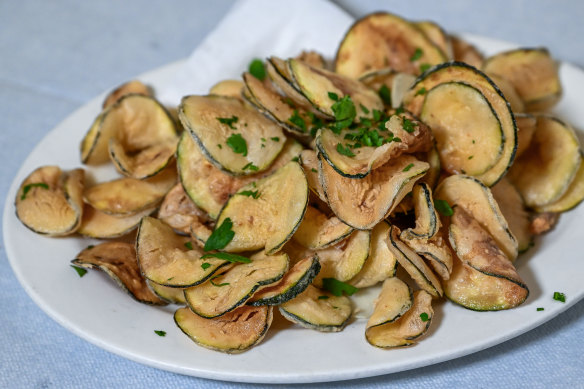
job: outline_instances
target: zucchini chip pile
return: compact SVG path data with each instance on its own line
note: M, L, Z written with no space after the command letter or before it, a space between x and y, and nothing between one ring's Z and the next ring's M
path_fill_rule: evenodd
M435 315L433 304L443 298L474 311L495 311L515 308L527 300L530 291L515 267L520 254L532 247L537 236L555 227L559 214L573 208L584 199L583 152L572 126L546 112L560 100L562 91L557 64L546 49L515 49L486 58L472 45L429 21L412 21L381 11L356 21L342 38L334 60L308 50L290 58L254 59L240 79L219 80L206 95L186 95L177 107L163 107L149 87L134 79L112 91L81 142L81 161L91 173L95 166L111 162L121 176L108 182L86 182L84 169L62 170L56 166L40 166L21 183L15 202L17 217L32 231L50 236L79 235L108 240L82 250L72 262L81 276L85 268L100 269L139 302L150 304L177 304L173 319L180 330L201 347L226 353L242 353L261 342L274 319L290 321L301 327L322 332L338 332L359 320L351 296L364 288L377 287L379 297L370 303L371 314L363 329L367 342L382 349L415 345L427 332Z

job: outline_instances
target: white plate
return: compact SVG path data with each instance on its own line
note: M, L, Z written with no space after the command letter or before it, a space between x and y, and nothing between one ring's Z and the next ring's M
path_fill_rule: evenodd
M573 305L584 296L584 262L574 253L579 252L584 224L584 206L563 215L557 228L539 240L537 245L517 261L519 273L532 292L524 305L509 311L480 313L467 310L448 302L437 304L434 321L427 337L415 347L405 349L383 350L372 347L364 339L365 319L357 320L340 333L324 334L283 323L275 323L280 330L271 330L260 345L241 355L226 355L198 347L177 328L171 315L176 306L152 307L137 303L123 292L102 273L91 271L81 279L69 266L69 260L89 244L89 240L78 238L53 239L34 234L23 226L15 217L13 202L19 183L36 167L46 164L56 164L66 169L79 166L78 144L99 110L103 96L99 96L75 112L49 133L37 146L24 163L11 186L5 206L3 221L6 250L12 267L23 287L37 305L56 321L79 336L107 350L135 361L166 370L201 377L233 381L279 383L288 382L313 382L352 379L402 371L459 357L498 344L538 326ZM584 128L584 114L580 108L584 99L584 71L563 63L560 74L566 91L562 102L556 109L557 114L578 128ZM174 63L147 73L139 78L155 87L165 85L182 63ZM466 36L488 54L512 47L508 44L478 37ZM568 298L565 304L552 300L554 291L564 292ZM93 172L101 179L109 174L106 168ZM166 337L158 337L153 330L166 330ZM545 307L544 311L537 312L536 307Z

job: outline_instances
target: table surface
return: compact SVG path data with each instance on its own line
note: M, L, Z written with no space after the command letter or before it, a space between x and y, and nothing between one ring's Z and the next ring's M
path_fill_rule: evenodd
M0 0L0 143L3 148L0 169L0 203L4 205L7 191L16 171L38 141L70 113L96 95L141 73L187 56L231 7L232 1L151 0L147 2L137 0L115 1L34 0L14 1ZM208 380L174 374L138 364L103 350L77 337L54 322L32 302L16 279L10 267L2 243L0 255L0 325L3 335L0 339L0 388L139 387L253 387L258 386ZM530 332L502 344L469 356L427 367L385 376L344 382L314 385L320 387L357 387L362 388L431 386L435 388L448 387L583 387L584 360L581 353L584 343L584 300L563 314ZM356 17L377 10L385 9L409 18L434 20L450 31L468 32L514 42L526 46L547 46L556 58L584 67L584 24L584 2L578 0L566 1L492 0L487 3L462 0L425 1L374 1L342 0L337 3Z

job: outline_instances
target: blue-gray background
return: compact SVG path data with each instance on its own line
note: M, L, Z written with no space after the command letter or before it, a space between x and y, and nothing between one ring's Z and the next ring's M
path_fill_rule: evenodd
M0 0L0 141L2 160L0 167L0 204L4 204L6 193L16 171L38 140L74 110L99 93L146 71L187 56L231 7L232 1L151 0L147 1ZM102 350L70 333L54 322L35 305L20 286L11 270L2 244L0 254L0 388L149 387L239 388L258 386L214 381L183 376L140 365ZM584 388L584 301L544 325L506 343L466 357L428 367L381 377L313 386L373 388L388 387L521 387L540 388L561 387ZM450 31L469 32L515 42L525 46L548 46L555 57L584 67L584 2L577 0L565 1L494 0L483 2L465 0L419 1L370 1L345 0L337 2L356 17L383 8L409 18L435 20Z

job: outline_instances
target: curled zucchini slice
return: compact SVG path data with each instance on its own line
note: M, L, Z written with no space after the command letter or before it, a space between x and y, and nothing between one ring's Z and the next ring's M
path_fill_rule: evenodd
M545 206L559 199L567 190L574 178L582 160L579 148L579 141L573 129L567 124L553 117L539 116L537 120L537 127L527 151L515 162L510 172L509 176L523 197L527 206L533 208Z
M216 351L232 354L241 353L260 343L271 325L273 317L273 307L256 307L244 306L220 317L212 319L205 319L193 313L187 308L179 308L174 315L175 322L182 331L198 345Z
M77 232L82 235L93 238L104 239L110 239L124 236L137 228L142 218L151 214L157 209L155 208L148 208L135 214L124 216L114 216L101 212L86 204L83 211L83 217L82 222Z
M509 103L514 114L519 113L525 112L525 106L522 99L518 94L514 87L510 82L503 78L495 74L487 73L488 77L494 82L501 91Z
M112 105L124 96L130 94L137 94L152 97L154 96L152 89L138 80L132 80L117 87L107 95L102 105L102 108L105 109Z
M319 179L318 170L319 165L318 161L318 157L315 151L307 149L302 151L300 155L299 161L303 169L307 179L308 185L311 191L321 200L326 202L326 198L321 184Z
M413 306L395 320L382 324L369 326L368 324L365 334L367 340L371 345L382 348L389 348L410 346L415 344L419 338L425 334L429 328L433 317L433 310L431 304L432 300L432 296L424 290L419 290L414 293L413 300ZM376 305L375 310L384 308L384 302L381 295ZM394 298L390 295L382 297L389 298Z
M388 246L390 250L394 255L399 263L413 279L419 287L436 297L440 297L444 294L439 280L419 255L399 239L399 231L397 227L391 226L388 238Z
M229 265L229 262L216 258L200 259L204 252L194 244L189 245L190 238L177 235L172 229L160 220L145 216L141 221L136 240L137 256L142 273L146 278L158 284L171 287L183 288L200 284L208 279L219 269ZM208 264L203 266L204 262Z
M512 262L517 257L518 251L518 245L517 240L509 228L508 223L501 211L491 192L491 190L475 178L463 175L454 175L443 180L434 193L436 199L447 201L450 206L458 205L470 214L493 237L497 244Z
M505 140L498 117L488 101L478 89L461 82L448 82L437 85L427 92L421 112L421 120L429 125L435 138L443 169L452 174L462 173L472 175L480 175L490 169L501 157Z
M140 180L133 178L127 177L95 185L85 190L84 195L85 201L97 210L104 213L119 216L128 216L139 212L145 209L154 207L158 205L166 194L174 185L177 179L176 169L172 166L164 170L155 176L145 180Z
M366 71L390 67L398 71L413 74L421 74L420 68L422 64L435 65L447 60L445 54L415 25L393 14L382 12L378 12L366 16L353 24L344 37L337 51L335 62L335 71L349 77L357 78Z
M533 237L530 231L530 215L526 208L522 197L518 190L513 186L509 180L505 177L494 186L491 189L494 198L499 206L501 212L508 224L510 230L517 240L519 253L525 252L531 245L533 241Z
M265 286L260 288L246 304L256 306L267 305L279 305L294 298L305 290L312 282L321 269L317 254L307 257L299 261L285 274L281 280L274 284Z
M256 182L242 187L238 193L246 191L257 193L257 196L236 194L230 198L218 216L217 223L218 227L225 219L230 218L233 223L234 238L223 250L231 252L249 251L264 248L269 255L278 251L292 236L298 228L305 214L308 201L309 190L306 178L302 169L298 163L291 161L271 175Z
M77 266L92 269L97 269L101 270L105 273L137 301L148 304L161 305L166 303L150 290L145 280L142 276L136 258L136 251L133 244L121 242L105 242L81 251L71 263Z
M378 168L393 159L405 153L426 152L432 147L432 136L429 127L415 119L411 115L405 114L403 115L393 115L386 125L386 129L393 135L388 142L378 147L372 146L365 146L351 149L353 156L349 156L340 152L339 149L344 150L349 147L346 140L353 135L357 135L359 131L351 130L345 130L338 134L326 129L322 129L317 133L316 144L319 152L328 163L341 175L351 178L362 178L366 176L373 170ZM413 132L409 132L405 130L406 119L413 128ZM387 133L383 130L380 135L382 139ZM390 140L399 138L399 142Z
M408 237L404 237L404 232L400 235L400 239L431 265L437 275L444 280L449 279L453 266L453 256L450 249L443 238L439 235L430 240L422 239L408 239Z
M516 155L517 160L528 149L534 134L537 127L537 119L534 115L528 114L514 113L517 125L517 143L518 143Z
M350 96L356 107L365 107L368 113L364 113L365 118L373 118L373 110L383 110L383 102L376 92L366 86L358 81L339 74L322 69L315 68L295 59L290 59L288 62L292 77L295 83L299 88L302 94L319 110L325 114L334 117L335 115L332 108L335 102L330 96L330 93L336 93L339 99L346 95Z
M174 138L148 145L145 148L138 151L133 150L135 145L129 143L125 144L117 139L111 138L109 145L110 156L117 170L122 174L131 177L142 179L154 176L167 167L176 152L177 142L178 138Z
M403 155L374 170L364 178L359 179L347 178L340 175L330 164L325 161L323 156L319 154L319 177L327 200L332 210L341 221L357 229L371 229L391 212L411 189L417 180L422 177L429 168L428 164L408 155Z
M352 311L351 302L349 298L345 296L335 296L327 292L321 290L311 285L309 285L304 292L295 298L280 305L279 308L280 312L286 319L303 327L323 332L337 332L343 330L351 316Z
M76 169L69 172L63 172L58 166L43 166L38 168L25 178L17 192L15 203L17 217L25 226L34 232L51 236L63 236L75 232L81 224L84 210L82 196L84 185L84 170Z
M441 225L438 215L433 203L432 192L428 184L424 183L415 184L412 192L416 217L416 223L415 228L410 228L403 231L400 238L413 239L431 239L436 235Z
M236 98L240 100L242 99L242 91L245 85L241 80L223 80L212 86L209 92L210 95L214 95L231 97Z
M188 131L196 142L207 159L216 167L234 175L247 175L266 170L281 151L286 139L280 126L266 118L255 110L243 104L240 100L229 97L212 95L206 96L193 96L184 97L179 108L179 117L183 125Z
M496 74L508 80L515 88L523 100L528 111L541 111L550 108L558 102L562 93L558 70L558 65L551 57L549 51L544 48L533 49L529 48L521 48L497 54L487 59L482 67L485 72Z
M489 104L500 123L502 134L501 141L504 147L497 160L491 168L476 176L488 186L494 185L506 172L514 160L517 145L516 126L514 117L508 104L500 90L487 76L478 70L464 63L456 62L450 62L435 67L424 73L411 88L404 98L404 106L415 115L420 115L424 108L426 95L418 92L423 88L428 91L441 84L452 83L463 83L479 91ZM472 154L466 155L467 161L471 162L476 158L468 159ZM472 138L464 140L472 145ZM480 139L476 139L476 146L481 144Z
M151 290L161 299L169 303L179 304L186 305L186 301L184 297L184 289L180 288L175 288L157 284L149 280L145 280Z
M450 39L452 47L453 59L458 62L462 62L472 66L479 69L481 68L484 60L484 58L480 51L473 45L466 41L460 37L451 35Z
M185 192L182 186L179 182L166 194L158 212L158 218L174 229L178 233L188 236L191 232L191 225L196 222L206 224L210 222L209 216L195 205Z
M403 281L396 277L392 277L385 280L383 284L380 292L375 302L374 310L367 323L367 329L378 326L394 322L400 318L412 307L414 302L412 289Z
M369 255L359 273L350 280L350 284L358 288L365 288L376 284L390 277L394 277L397 269L397 259L389 249L387 245L387 238L390 226L386 221L382 221L374 227L371 233Z
M347 225L334 216L328 216L314 207L308 206L304 217L300 225L292 238L305 247L311 249L320 249L328 247L337 243L349 236L354 229Z
M577 172L566 192L557 200L549 204L535 208L539 212L545 213L552 212L564 212L572 209L582 202L584 199L584 162L581 162ZM579 151L584 159L583 151Z
M208 282L185 289L185 298L191 311L204 318L215 318L233 310L247 302L259 287L275 283L281 279L288 270L289 259L286 254L268 256L263 251L250 256L251 263L238 264L226 271L214 277Z
M529 290L517 273L516 269L485 230L467 213L459 207L455 207L449 230L449 239L452 246L460 260L455 260L454 269L450 279L445 282L445 293L449 299L470 309L477 310L499 310L513 308L523 303L529 294Z

